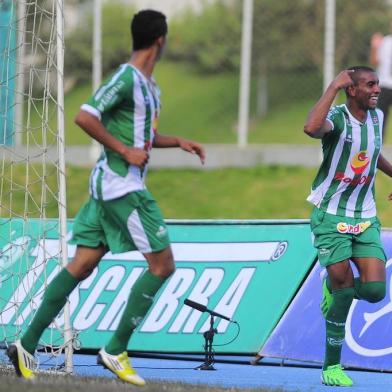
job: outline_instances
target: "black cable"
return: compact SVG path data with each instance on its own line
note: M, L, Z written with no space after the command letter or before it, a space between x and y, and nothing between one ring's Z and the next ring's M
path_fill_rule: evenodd
M235 341L238 337L240 332L240 326L238 322L236 321L232 321L232 323L237 325L237 333L233 339L228 342L221 344L213 344L213 347L223 346L228 345Z

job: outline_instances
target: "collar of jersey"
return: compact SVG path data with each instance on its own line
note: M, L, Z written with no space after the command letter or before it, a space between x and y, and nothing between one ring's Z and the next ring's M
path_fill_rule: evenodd
M351 122L361 126L365 124L366 123L369 116L369 109L367 112L367 116L365 121L363 122L362 122L353 116L349 110L346 104L344 104L344 109L349 116Z
M140 70L131 64L130 63L126 63L124 64L130 67L137 72L140 77L148 84L151 84L155 86L156 84L155 80L153 76L149 79L144 75L143 74Z

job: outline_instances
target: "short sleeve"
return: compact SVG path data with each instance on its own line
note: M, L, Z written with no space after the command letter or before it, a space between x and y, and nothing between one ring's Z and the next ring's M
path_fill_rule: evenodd
M342 130L343 130L344 126L344 116L342 112L339 108L333 107L329 110L326 120L330 123L332 127L331 131Z
M120 70L102 84L92 97L82 106L82 110L87 111L101 119L101 115L117 106L130 94L132 94L133 88L133 72L127 72L127 68L124 66Z

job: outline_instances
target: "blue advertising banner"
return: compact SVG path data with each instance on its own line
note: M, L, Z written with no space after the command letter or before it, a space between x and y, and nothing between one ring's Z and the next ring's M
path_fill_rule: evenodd
M379 303L373 304L363 301L354 300L349 313L346 328L346 341L343 347L342 358L342 365L366 369L383 370L392 370L392 297L391 293L392 265L392 231L382 231L382 241L388 258L387 267L387 294L385 299ZM321 284L319 275L321 268L316 265L274 331L259 354L268 357L274 357L322 363L324 355L325 323L319 308L321 297Z
M15 72L16 66L16 28L14 18L14 13L15 9L13 0L4 0L0 2L0 86L0 145L4 144L11 145L13 141L14 113Z

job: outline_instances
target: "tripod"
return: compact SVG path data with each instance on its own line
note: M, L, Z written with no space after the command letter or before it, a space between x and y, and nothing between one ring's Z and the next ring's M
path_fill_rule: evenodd
M213 343L213 338L215 333L218 333L216 328L214 328L214 317L211 313L210 316L210 326L209 330L205 331L203 334L205 341L204 347L205 353L205 358L204 363L194 369L198 370L216 370L213 365L214 363L214 355L212 347Z

